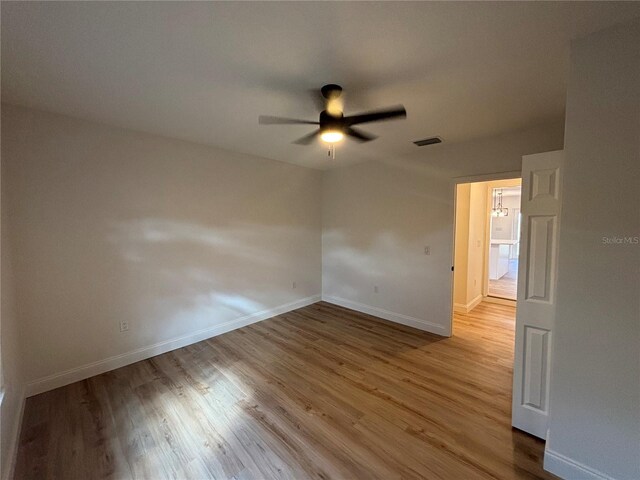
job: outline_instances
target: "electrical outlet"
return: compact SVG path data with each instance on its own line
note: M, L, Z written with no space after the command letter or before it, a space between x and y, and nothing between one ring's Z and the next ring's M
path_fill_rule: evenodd
M292 289L296 289L297 288L297 284L294 280L294 282L292 282Z
M121 321L119 322L120 332L124 332L129 330L129 325L127 321Z
M430 246L425 246L424 251L425 255L430 255Z
M376 284L374 287L374 293L378 294L377 293L379 292L379 288Z

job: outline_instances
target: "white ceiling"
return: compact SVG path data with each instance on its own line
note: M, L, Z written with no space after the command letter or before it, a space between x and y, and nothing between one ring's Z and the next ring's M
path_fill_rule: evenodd
M537 124L563 115L570 39L640 15L640 2L422 3L301 3L95 2L2 2L2 100L139 130L218 146L227 149L319 168L331 165L321 144L300 147L289 142L312 130L307 126L258 126L259 114L279 115L316 120L318 112L309 91L332 81L345 87L345 114L402 103L408 110L408 120L362 126L381 137L367 144L344 143L339 146L337 164L416 151L412 141L435 135L456 142Z

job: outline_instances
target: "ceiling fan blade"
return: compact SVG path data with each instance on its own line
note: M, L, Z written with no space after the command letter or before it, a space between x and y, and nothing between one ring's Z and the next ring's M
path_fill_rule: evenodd
M365 142L373 140L379 137L356 129L351 127L347 127L345 130L345 134L350 137L360 142Z
M300 145L308 145L320 134L320 130L319 129L315 131L298 139L293 142L292 143Z
M309 121L289 118L273 116L260 115L258 119L260 124L265 125L273 125L296 124L312 124L317 125L320 123L316 121Z
M344 117L343 121L345 125L349 126L364 123L386 120L397 118L406 118L406 109L401 105L385 109L371 111L347 117Z

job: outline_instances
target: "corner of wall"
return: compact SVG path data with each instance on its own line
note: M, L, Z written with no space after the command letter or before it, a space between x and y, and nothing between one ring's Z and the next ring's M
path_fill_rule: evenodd
M326 302L363 313L404 325L435 334L443 336L450 336L451 332L445 327L428 321L427 320L409 316L387 310L377 307L349 300L339 297L327 295L323 295L322 300Z

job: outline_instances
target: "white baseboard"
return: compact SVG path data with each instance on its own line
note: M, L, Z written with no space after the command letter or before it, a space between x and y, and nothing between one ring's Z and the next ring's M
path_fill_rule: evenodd
M601 472L569 458L563 455L546 448L544 455L544 469L563 479L570 480L614 480L613 478Z
M443 336L451 336L446 327L421 319L393 312L377 307L367 305L338 297L323 295L322 300L326 302L354 310L360 312L412 327L425 331Z
M7 456L7 460L10 466L6 469L2 480L9 480L13 479L17 458L18 448L21 432L22 423L26 397L25 392L25 388L24 386L20 388L18 396L20 404L16 421L13 428L10 439L10 444Z
M467 314L474 308L483 301L483 297L481 293L479 295L469 302L470 303L464 304L454 303L454 312Z
M47 376L28 383L26 389L26 397L32 396L94 376L195 343L293 310L315 303L321 299L321 295L314 295L270 309L254 313L179 337L101 360Z

